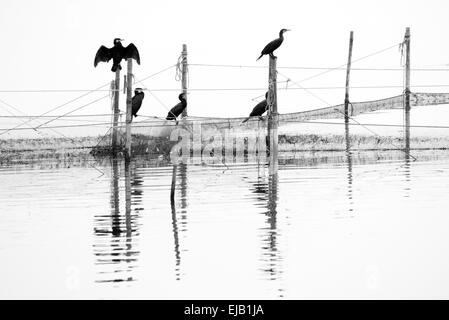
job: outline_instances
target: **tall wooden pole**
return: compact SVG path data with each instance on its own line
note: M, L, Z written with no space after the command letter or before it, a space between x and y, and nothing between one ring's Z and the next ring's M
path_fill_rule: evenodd
M352 59L353 39L353 31L350 32L349 49L347 68L346 74L345 95L344 105L345 121L345 133L346 147L348 153L350 148L349 133L349 91L350 75Z
M125 154L126 160L130 160L131 156L131 134L132 112L132 59L130 58L128 59L127 60L127 84L126 115L126 135Z
M268 133L270 144L270 152L269 173L270 175L277 174L278 168L278 122L277 99L277 81L276 58L271 56L269 58L269 86L268 103L269 107L268 114Z
M182 56L182 60L181 58L182 64L182 91L186 100L187 100L188 75L187 53L187 45L183 43ZM182 117L186 117L187 115L187 108L185 108L182 113Z
M410 28L407 26L405 36L404 43L406 50L405 76L405 111L405 148L408 153L410 149L410 112L411 108L410 103L410 59Z
M345 123L349 121L349 88L350 74L352 59L353 38L353 31L350 32L349 51L348 59L346 76L345 95L344 107L345 117Z
M112 149L113 155L117 155L116 154L118 147L118 128L119 111L120 113L119 106L119 101L120 79L120 69L117 69L115 75L115 84L114 89L115 89L114 93L113 110L114 115L113 118L112 144Z

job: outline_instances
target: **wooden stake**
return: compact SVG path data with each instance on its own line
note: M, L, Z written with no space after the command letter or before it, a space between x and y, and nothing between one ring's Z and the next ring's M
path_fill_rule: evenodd
M187 75L188 70L187 57L187 45L183 43L182 58L182 91L184 94L185 99L187 100L187 87L188 85L187 81L188 73ZM182 117L186 117L187 115L187 108L185 108L182 113Z
M410 102L410 46L410 28L407 26L405 35L404 44L406 48L406 54L405 75L406 79L405 80L405 93L404 91L405 97L405 148L407 152L410 150L410 109L411 111Z
M119 101L120 79L120 69L117 69L115 75L115 84L114 89L115 89L114 93L113 110L114 115L113 120L112 144L112 149L113 155L116 155L119 143L118 138L119 138L118 133L118 128L119 111L120 113L119 106Z
M350 32L349 51L348 59L346 76L345 95L344 107L345 115L345 122L349 122L349 88L350 74L352 58L353 38L353 31Z
M269 85L268 104L270 107L268 111L268 133L270 144L270 154L269 171L270 175L277 174L278 168L278 123L277 100L277 79L276 62L276 58L269 56Z
M350 74L352 59L353 37L353 31L350 32L349 51L346 76L345 95L344 105L345 121L345 133L346 147L348 153L350 148L349 131L349 88Z
M131 158L131 134L132 112L132 59L130 58L128 59L127 60L127 92L126 107L127 105L126 112L126 135L125 154L126 160L130 160Z

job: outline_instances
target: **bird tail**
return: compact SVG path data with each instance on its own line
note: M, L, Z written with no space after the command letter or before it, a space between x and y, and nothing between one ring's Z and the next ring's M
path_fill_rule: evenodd
M258 61L261 57L262 59L263 54L259 55L261 56L255 61Z
M250 118L250 117L247 118L242 121L242 123L246 123Z

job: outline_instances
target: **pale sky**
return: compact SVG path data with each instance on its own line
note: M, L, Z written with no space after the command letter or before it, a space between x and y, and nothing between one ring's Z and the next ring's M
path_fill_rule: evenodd
M268 57L256 60L265 44L276 38L281 28L288 28L283 45L276 52L279 66L318 67L334 67L347 63L349 32L354 31L353 60L400 43L403 39L406 26L411 28L411 54L412 68L449 68L449 41L447 35L449 28L449 2L441 0L417 1L352 1L348 0L336 1L172 1L60 1L2 0L0 7L0 25L3 47L0 56L3 66L0 81L0 99L26 114L39 115L84 93L82 92L45 93L8 93L1 90L63 90L94 89L113 80L110 64L100 63L97 68L93 67L94 56L100 45L111 47L113 38L125 38L124 45L133 42L140 51L141 65L134 64L134 73L137 79L142 79L177 62L183 43L188 44L188 63L268 66ZM263 94L265 90L245 91L193 91L189 96L188 115L231 117L246 116L257 102L251 99ZM267 88L268 73L265 69L190 67L190 89L217 88ZM279 113L285 113L328 106L323 100L333 105L344 101L344 89L312 90L321 100L301 90L286 90L280 83L278 97ZM352 71L351 86L403 85L403 73L396 71ZM387 51L354 64L353 68L401 68L400 51L395 47ZM449 72L418 72L412 72L412 85L449 85ZM351 101L379 99L400 94L402 88L389 89L351 89ZM300 84L305 87L345 86L345 71L335 71ZM144 82L149 89L179 89L182 83L175 81L175 68ZM141 111L143 115L166 116L167 110L147 92ZM110 99L104 99L77 112L82 114L111 113ZM99 91L50 114L61 115L107 94ZM318 70L279 69L280 73L297 82L320 71ZM162 92L154 91L155 95L169 108L176 104L178 92ZM414 91L448 92L449 87L414 89ZM21 121L1 119L1 128L17 125ZM9 115L4 104L0 104L0 115ZM120 109L125 110L123 93ZM123 73L126 69L126 63L122 63ZM286 80L279 74L278 81Z

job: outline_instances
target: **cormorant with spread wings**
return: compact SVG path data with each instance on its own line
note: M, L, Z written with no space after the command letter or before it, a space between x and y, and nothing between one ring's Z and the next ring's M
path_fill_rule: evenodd
M126 59L131 58L137 61L140 66L140 58L139 53L135 45L131 43L126 47L123 46L121 42L124 39L116 38L114 40L114 45L112 48L108 48L102 45L98 50L95 57L94 64L95 68L99 62L109 62L112 58L113 64L111 71L115 72L117 69L121 70L120 63L122 59Z

